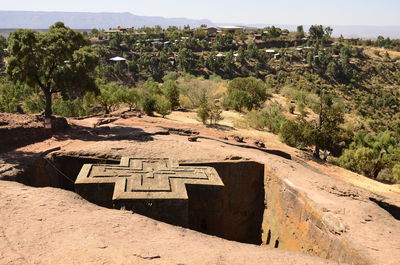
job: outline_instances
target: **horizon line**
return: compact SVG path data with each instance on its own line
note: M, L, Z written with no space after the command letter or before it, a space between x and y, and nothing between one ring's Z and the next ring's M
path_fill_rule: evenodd
M135 16L148 17L156 17L170 19L184 19L201 21L205 20L210 22L214 24L221 24L244 25L269 25L292 26L306 26L319 25L335 27L336 26L344 26L351 27L349 26L358 27L400 27L400 25L384 25L362 24L323 24L319 23L309 24L296 24L274 23L247 23L249 22L244 23L240 23L234 22L236 23L224 22L215 22L210 19L206 18L199 19L186 17L174 17L150 15L138 15L128 11L124 12L122 11L118 12L102 11L52 11L18 10L1 10L0 8L0 12L32 12L55 13L78 13L101 14L130 14Z

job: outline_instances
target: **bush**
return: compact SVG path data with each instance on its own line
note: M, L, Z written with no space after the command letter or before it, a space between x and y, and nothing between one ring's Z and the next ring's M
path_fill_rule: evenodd
M252 99L250 94L244 91L237 90L233 90L229 92L228 97L224 99L224 106L226 106L235 110L239 112L242 111L243 108L247 107L248 111L253 109L252 105Z
M181 105L187 108L196 108L200 106L202 96L205 94L208 99L218 99L224 96L226 92L226 86L225 82L215 82L210 80L206 80L198 78L194 78L185 78L179 79L179 85L181 96Z
M133 89L131 89L125 88L121 90L120 93L119 97L121 102L127 104L129 107L130 112L133 109L137 108L138 104L140 100L140 97L137 91Z
M175 72L169 72L162 78L164 82L171 81L176 81L178 78L178 74Z
M246 114L245 119L246 122L248 126L252 128L257 130L261 130L265 128L266 124L265 118L260 111L259 111L254 110Z
M299 144L299 140L300 142L302 137L300 129L298 125L295 121L289 120L285 120L281 125L279 134L281 138L282 141L290 146L297 147Z
M178 86L177 86L175 81L166 81L163 86L164 90L164 94L170 103L171 107L171 109L174 109L180 106L180 92Z
M370 176L375 164L374 161L375 159L374 150L366 147L361 147L361 148L345 150L342 156L338 160L339 165L343 167L364 175Z
M205 92L201 95L200 100L200 102L199 107L197 111L197 116L199 117L203 124L206 124L210 116L210 108L207 97Z
M23 110L28 113L42 113L45 108L45 104L44 97L39 94L40 93L36 93L34 94L33 94L23 101Z
M214 74L213 74L209 76L209 80L216 82L222 82L223 80L221 77L221 76Z
M344 151L343 155L338 160L338 164L343 167L372 178L377 178L380 172L385 169L393 167L392 171L393 175L392 181L397 181L399 167L395 164L399 162L400 147L399 145L389 132L384 132L377 135L372 135L364 131L360 131L354 138L353 142L348 149Z
M306 117L307 116L307 112L305 111L305 107L304 103L300 102L297 104L297 108L300 113L300 114L302 117Z
M271 102L262 110L261 114L263 118L265 126L268 130L275 134L279 134L282 123L286 120L286 118L282 113L282 106L278 103L275 102Z
M396 164L392 169L392 174L394 182L400 182L400 163L398 164Z
M115 83L105 83L101 81L98 81L98 85L100 90L100 94L96 96L96 102L101 105L101 106L106 114L107 114L114 110L121 102L121 91L125 88L120 86Z
M253 77L249 77L245 78L235 78L229 83L228 88L227 96L225 100L226 104L237 111L242 111L243 107L250 111L253 109L259 109L265 101L270 95L266 91L266 87L265 83L261 80L257 79Z
M201 104L198 109L197 112L197 116L199 117L203 124L206 124L208 119L209 119L210 115L210 109L208 105L209 104Z
M171 103L168 99L163 96L158 96L156 100L156 109L157 113L159 113L163 118L171 113L171 109L172 107Z
M221 107L216 104L211 104L209 117L210 121L210 124L219 124L217 123L221 120L223 120L223 119L222 115L221 117L222 111Z
M143 96L142 105L142 110L149 116L153 116L155 111L157 110L157 103L156 98L152 95L148 93L147 93Z
M55 99L52 106L53 112L56 115L67 117L77 117L87 115L87 114L84 108L83 109L82 99L78 98L74 100L64 100L61 98Z
M14 84L5 80L0 80L0 82L3 82L2 84L0 83L0 112L14 113L17 112L19 106L19 102L22 100L22 96L21 92L22 86Z

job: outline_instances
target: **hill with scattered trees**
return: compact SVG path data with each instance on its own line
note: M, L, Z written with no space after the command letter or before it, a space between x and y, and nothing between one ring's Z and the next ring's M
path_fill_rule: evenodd
M303 149L312 148L315 157L319 158L321 153L332 154L334 163L372 178L393 182L400 181L400 41L379 36L376 40L332 38L333 28L314 25L307 29L300 25L295 32L273 26L260 29L245 27L227 27L215 28L204 25L196 28L185 27L119 28L107 31L94 29L86 35L72 30L60 23L55 23L47 33L41 34L31 30L19 30L11 34L8 39L0 37L0 50L2 77L0 88L0 112L39 113L46 109L45 115L53 114L73 117L110 112L122 106L140 110L149 115L159 114L163 117L176 110L189 109L196 111L201 122L214 124L221 120L222 109L238 112L244 117L237 125L276 133L286 144Z

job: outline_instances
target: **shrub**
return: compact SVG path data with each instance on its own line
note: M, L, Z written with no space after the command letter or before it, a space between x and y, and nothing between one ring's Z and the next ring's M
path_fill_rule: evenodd
M61 98L57 98L59 99L54 100L52 107L53 111L53 113L60 116L69 117L76 117L83 116L87 114L84 108L83 109L82 99L78 98L77 98L73 100L66 99L68 100L64 100Z
M243 108L247 107L248 111L253 109L252 104L252 99L250 94L244 91L238 90L233 90L229 92L228 97L224 99L224 105L228 107L228 108L232 108L237 111L242 111Z
M253 110L245 115L245 120L247 124L247 125L254 129L261 130L265 128L266 124L265 118L260 111Z
M169 100L171 107L171 109L174 109L180 106L180 92L178 86L177 86L175 81L172 81L168 80L163 84L164 92L163 90L165 97Z
M39 113L43 111L45 107L45 104L44 97L39 95L40 94L37 93L33 94L23 101L23 110L28 113Z
M396 164L392 169L392 173L394 182L400 182L400 163L398 164Z
M209 80L216 82L222 82L223 80L221 77L221 76L214 74L209 76Z
M304 103L300 102L297 104L297 108L300 113L301 116L303 117L307 116L307 112L305 111L305 107Z
M157 113L159 113L163 118L171 113L171 107L172 107L171 103L168 99L163 96L158 96L156 100L156 109Z
M210 115L210 110L208 104L201 104L198 109L197 112L197 116L199 117L203 124L206 124L208 119L209 119Z
M226 104L237 111L242 111L243 107L250 111L253 109L259 109L265 101L270 95L266 91L266 87L265 83L261 80L257 79L253 77L248 77L246 78L235 78L229 83L228 88L227 96L225 100Z
M398 163L400 151L400 148L397 142L389 132L384 132L377 135L372 135L364 131L360 131L354 138L354 141L338 160L339 165L348 169L364 175L368 177L377 178L380 172L386 168L391 168L393 164ZM398 176L398 167L397 165L392 168L393 177L393 181L397 181L396 177Z
M19 106L19 102L22 100L22 96L21 92L22 86L20 85L16 85L12 83L5 80L0 80L1 84L0 82L0 112L4 112L11 113L17 112Z
M222 114L222 110L221 107L216 104L211 104L209 117L210 121L210 124L219 124L217 123L221 120L223 120Z
M107 114L114 110L121 102L121 90L124 88L114 83L105 83L101 81L98 81L98 86L100 90L100 94L96 96L96 99L97 103L101 105L105 113Z
M140 100L140 97L137 91L133 89L132 89L125 88L120 91L120 96L119 94L120 100L121 102L127 104L129 107L130 112L133 109L137 108L138 104Z
M171 81L176 81L178 78L178 74L175 72L169 72L162 78L164 82Z
M275 102L271 102L262 110L261 114L263 118L265 126L270 131L275 134L279 134L281 125L286 119L286 118L282 113L282 107L279 103Z
M338 160L339 165L343 167L367 176L371 176L371 173L374 167L374 161L375 157L374 152L372 149L365 147L361 147L356 149L351 149L345 150L342 156Z
M301 133L299 126L295 121L289 120L284 120L281 125L279 134L283 142L289 145L294 147L298 146L300 140L301 141L302 136Z
M199 117L203 124L206 124L210 116L210 108L207 97L205 93L201 94L200 103L198 110L197 111L197 116Z
M154 111L156 111L157 104L156 100L154 96L148 93L147 93L143 96L142 103L142 109L148 116L152 116L154 115Z
M200 102L204 93L208 99L218 99L222 97L226 92L226 86L225 82L216 82L209 80L205 80L198 78L183 78L179 80L179 84L180 92L182 96L181 98L185 102L181 101L181 105L190 108L196 108L200 106Z

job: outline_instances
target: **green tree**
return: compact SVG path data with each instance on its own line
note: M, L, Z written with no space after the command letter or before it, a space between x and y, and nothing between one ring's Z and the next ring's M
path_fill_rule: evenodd
M242 65L245 64L246 60L246 56L245 51L243 47L244 46L240 46L238 50L237 61L238 62Z
M322 149L331 151L334 155L339 155L341 151L339 144L341 141L342 129L340 126L344 121L344 105L339 102L335 101L335 98L330 94L324 91L326 88L318 88L319 97L318 101L314 103L312 107L314 112L319 115L316 121L315 126L314 136L313 136L315 148L316 153L319 154L319 151Z
M243 107L250 111L253 109L259 109L269 96L266 91L266 87L265 83L261 80L257 79L253 77L248 77L246 78L236 78L231 81L228 86L227 96L225 100L228 106L238 111L242 111Z
M338 160L339 165L369 177L377 178L380 172L385 168L392 168L393 177L396 178L398 175L398 164L400 161L400 145L389 131L383 132L375 136L365 131L361 131L357 133L349 147Z
M120 99L121 102L127 104L129 108L129 112L130 111L133 109L137 108L138 104L140 100L140 97L138 93L135 89L124 88L121 92Z
M4 65L3 64L3 60L6 55L5 49L7 48L7 39L3 36L0 35L0 66Z
M247 53L249 57L253 59L257 59L259 56L259 52L257 48L257 45L253 42L249 44L247 48Z
M7 65L7 72L12 80L21 82L33 88L39 88L42 92L45 98L45 116L50 117L52 114L52 95L56 93L68 94L73 92L86 91L90 90L98 91L92 75L98 63L98 56L87 46L89 43L80 32L75 31L67 27L62 22L57 22L49 28L48 32L41 34L35 31L23 29L13 32L9 38L8 49L10 54Z
M167 99L170 103L171 107L171 109L174 109L180 106L180 100L179 102L180 95L180 91L175 81L167 80L164 84L163 83L164 93Z
M171 102L163 95L161 95L156 98L156 109L157 113L159 113L163 118L171 113L171 109L172 107Z
M396 182L399 182L400 180L400 163L399 163L395 165L392 169L393 180Z
M219 121L223 120L222 114L222 110L220 106L214 103L210 106L209 116L210 124L218 124Z
M102 107L103 108L105 113L108 114L120 103L121 103L121 91L123 88L115 83L108 83L100 82L99 80L98 85L100 89L100 94L97 95L96 100Z
M210 108L206 93L206 91L203 91L201 95L199 100L200 102L199 107L197 110L197 115L201 120L203 124L206 124L210 116Z
M309 33L311 38L314 39L322 39L325 33L324 29L322 25L312 25L309 29Z
M299 39L301 39L305 37L304 27L301 25L299 26L297 26L296 38Z
M297 147L302 137L301 133L302 133L298 124L294 121L287 119L286 119L281 125L279 134L283 142L291 146L296 147Z
M157 107L157 101L155 96L149 93L147 93L143 96L142 103L142 109L148 116L152 116L154 115L154 111L156 111Z
M331 37L333 32L333 29L332 28L328 26L328 27L325 28L325 32L327 36Z
M196 65L196 59L194 54L191 49L183 48L179 50L177 57L177 62L179 70L183 71L184 72L191 72L195 69Z
M230 33L222 35L220 34L217 35L215 44L216 46L216 50L219 51L228 51L232 49L233 47L233 35Z
M142 109L147 115L152 116L153 116L154 112L157 111L157 98L162 95L163 95L163 92L161 88L160 89L160 84L156 82L153 78L148 78L148 80L140 87L141 91L142 105Z
M343 76L346 80L350 81L353 77L355 73L355 71L352 67L350 63L350 54L351 56L350 48L348 47L343 47L341 50L341 61L340 59L341 71Z
M281 29L274 26L267 28L267 30L270 36L274 38L277 38L281 36L282 32L282 30Z
M227 77L230 78L234 75L235 68L234 57L233 51L230 51L225 58L224 63L224 72Z
M28 98L30 93L25 93L28 91L27 90L25 86L18 83L14 84L4 78L0 80L0 112L13 113L14 113L18 111L20 106L20 102L24 99Z
M340 73L339 68L336 62L335 61L331 61L331 63L330 61L327 67L326 74L332 77L332 78L336 78L338 77Z

